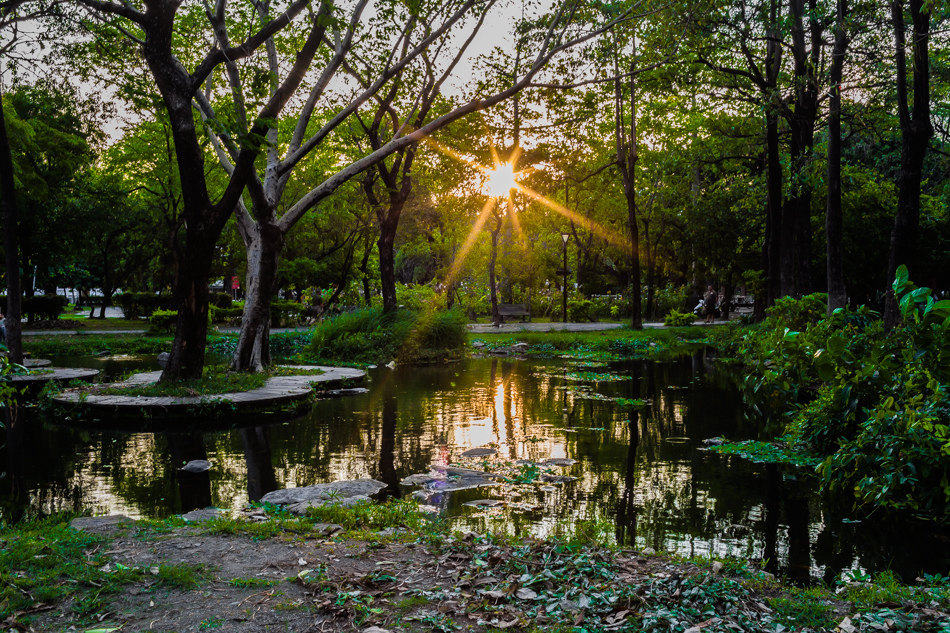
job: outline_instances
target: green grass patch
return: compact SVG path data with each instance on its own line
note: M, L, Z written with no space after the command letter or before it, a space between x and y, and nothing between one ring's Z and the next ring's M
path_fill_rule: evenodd
M160 397L182 397L212 395L248 391L262 387L271 374L268 372L256 373L228 371L224 365L212 365L205 368L204 376L198 379L185 379L172 382L163 382L125 387L112 385L94 388L91 392L97 395L110 395Z
M460 358L465 355L466 331L466 320L462 310L440 311L417 311L401 309L387 314L380 309L362 309L326 320L313 330L310 343L302 354L304 358L330 362L383 363L393 359L402 363L435 362Z
M282 580L267 579L251 577L249 578L233 578L227 582L232 586L242 588L249 588L268 587L280 584Z
M76 335L34 335L24 337L24 349L31 353L33 357L93 355L105 352L112 354L137 355L149 355L170 350L172 338L168 336L114 335L100 335L78 334Z

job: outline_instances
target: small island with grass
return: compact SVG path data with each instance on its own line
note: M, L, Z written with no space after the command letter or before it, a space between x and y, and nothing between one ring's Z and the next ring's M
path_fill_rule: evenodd
M50 397L50 401L54 406L80 413L93 412L96 416L125 417L156 413L168 416L191 418L197 416L239 415L266 411L297 410L318 391L334 390L361 384L366 374L358 369L338 367L322 367L310 365L294 366L283 365L261 373L210 371L203 379L159 382L161 371L137 373L120 382L72 387Z

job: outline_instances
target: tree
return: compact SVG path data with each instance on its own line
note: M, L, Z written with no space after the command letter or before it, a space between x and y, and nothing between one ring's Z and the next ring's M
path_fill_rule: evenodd
M831 93L829 106L827 164L827 196L825 226L827 249L827 264L826 268L828 297L827 311L830 316L835 309L846 307L847 297L844 275L842 248L841 149L841 86L845 56L849 41L846 22L849 11L847 0L837 0L836 9L835 35L830 72Z
M912 105L908 104L910 97L908 83L907 58L907 36L904 13L905 7L904 0L892 0L891 7L895 46L897 105L901 134L901 161L897 181L899 193L894 225L891 235L888 271L888 280L893 280L899 266L906 265L913 273L914 255L920 219L920 200L923 164L934 129L931 121L929 56L928 49L930 34L930 8L925 0L908 0L912 24L910 42L912 61ZM885 306L885 325L893 328L900 320L899 308L893 290L888 289Z
M255 161L263 149L274 122L303 80L325 37L330 6L324 2L311 16L309 27L303 37L291 66L239 139L241 145L222 193L213 201L192 106L202 87L219 66L228 65L252 55L276 33L291 23L310 4L305 0L294 0L281 15L252 28L249 36L236 46L230 43L229 28L244 31L245 24L228 23L233 14L225 0L220 0L204 15L203 24L213 44L188 71L176 49L183 44L191 47L199 38L182 43L175 33L182 23L198 17L185 12L182 16L183 5L173 0L143 0L144 11L129 3L118 4L105 0L80 0L98 20L108 23L138 45L162 98L171 126L182 193L185 228L185 245L174 292L174 304L178 314L174 342L161 380L201 377L204 363L209 297L208 282L217 239L236 206L253 173Z

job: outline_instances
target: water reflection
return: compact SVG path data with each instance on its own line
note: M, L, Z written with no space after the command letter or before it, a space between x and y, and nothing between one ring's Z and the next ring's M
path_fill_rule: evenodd
M755 465L700 450L702 439L718 435L739 439L755 437L759 429L743 415L739 397L728 376L715 372L710 359L700 352L671 362L634 361L598 368L494 358L440 367L400 367L375 371L369 394L320 401L308 415L287 422L262 415L257 427L214 433L119 433L46 426L30 415L8 428L0 482L3 520L66 509L124 513L133 516L163 517L205 506L238 507L274 489L349 478L374 477L387 484L387 494L398 496L410 491L399 486L402 477L455 461L469 447L492 445L500 452L496 459L534 461L565 456L578 462L558 473L578 478L568 485L522 488L518 501L537 509L492 514L462 504L497 493L484 489L445 494L440 505L460 528L546 535L565 531L580 520L610 522L617 542L699 555L734 556L766 562L767 569L801 580L833 577L839 570L852 568L879 569L892 565L911 578L921 571L946 573L948 544L926 531L909 539L884 526L851 523L817 504L809 482L780 467ZM188 460L206 458L213 463L211 471L193 477L177 469ZM584 383L569 379L565 372L613 373L616 380ZM612 398L642 399L650 403L641 410L619 405Z

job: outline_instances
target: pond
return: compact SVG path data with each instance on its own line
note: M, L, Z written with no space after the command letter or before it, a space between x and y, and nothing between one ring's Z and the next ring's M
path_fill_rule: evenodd
M890 568L911 581L918 573L946 573L950 563L950 539L923 526L860 522L822 506L814 494L814 480L789 469L755 464L703 450L705 438L756 439L760 426L747 419L732 379L699 351L667 361L633 361L600 366L565 360L537 361L486 357L452 365L371 369L370 393L318 401L310 412L291 421L263 415L258 426L211 433L129 433L46 424L27 414L8 435L0 466L0 515L5 520L62 510L161 518L202 507L237 508L273 489L370 476L387 483L390 495L411 495L414 488L399 485L403 477L456 461L467 448L491 446L499 453L486 459L493 463L566 457L577 462L556 472L576 479L565 484L473 489L439 494L428 501L460 529L543 535L595 529L621 543L690 555L732 556L764 563L766 568L801 583L832 580L845 570L875 571ZM152 362L134 358L86 359L55 359L57 365L97 366L109 377L130 370L152 368ZM192 459L208 459L214 464L209 473L190 475L177 468ZM466 502L506 498L515 509L473 507ZM640 399L648 403L639 412L618 399Z

